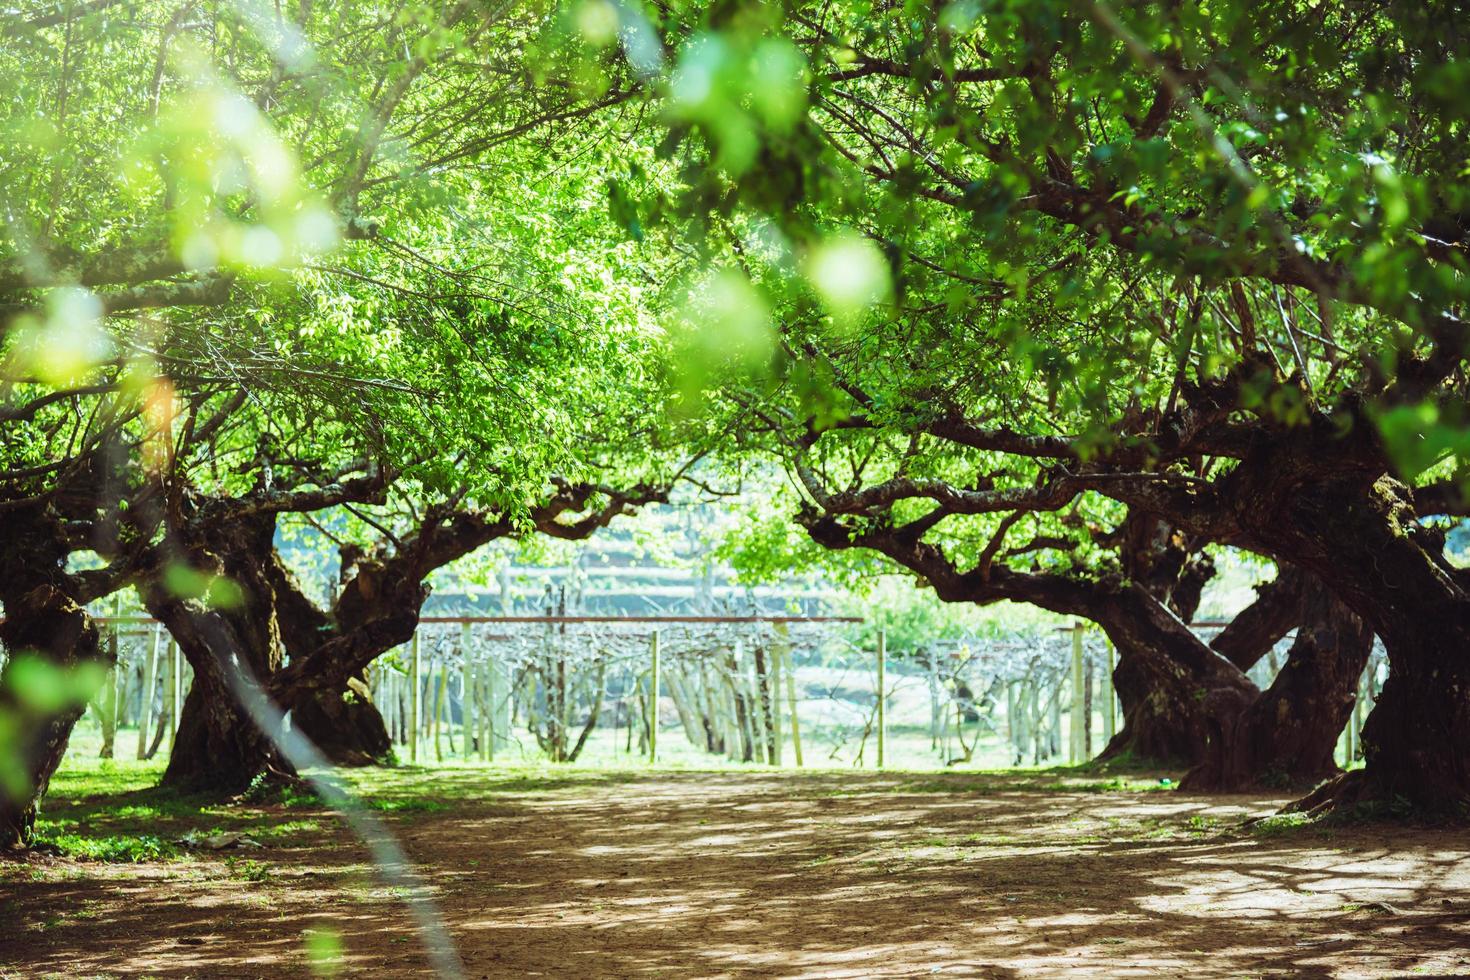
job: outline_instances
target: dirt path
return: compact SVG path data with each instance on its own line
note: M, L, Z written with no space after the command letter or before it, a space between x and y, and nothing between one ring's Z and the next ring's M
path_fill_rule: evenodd
M1245 833L1231 828L1245 816L1269 812L1276 801L1261 798L1201 799L1174 794L1026 789L1015 780L908 776L678 773L579 781L559 788L476 793L476 773L420 774L414 790L457 799L446 811L403 813L393 818L411 854L424 864L471 977L1158 977L1470 976L1470 841L1458 832L1362 828ZM271 977L309 975L301 935L314 925L341 933L346 976L423 976L428 971L401 904L370 879L358 849L333 828L308 842L255 852L243 876L241 860L129 866L50 862L26 882L1 878L0 976Z

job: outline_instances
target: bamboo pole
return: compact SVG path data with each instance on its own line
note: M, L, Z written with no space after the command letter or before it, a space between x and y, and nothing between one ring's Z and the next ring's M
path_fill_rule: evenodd
M496 733L497 693L495 665L488 658L481 665L485 682L483 686L485 707L483 723L484 731L484 756L487 761L494 762Z
M140 693L139 724L136 758L142 760L147 757L148 740L153 718L153 697L157 682L158 653L160 644L160 630L156 626L151 634L143 672L143 681Z
M475 701L476 687L470 653L470 623L461 624L460 650L461 712L461 730L463 745L463 756L467 759L472 758L477 729L475 721L476 710Z
M651 671L650 682L651 697L650 702L649 741L649 760L651 764L657 764L657 743L659 715L658 707L660 696L660 634L658 630L653 630L650 636Z
M785 675L785 684L787 696L789 725L795 765L798 769L803 767L803 755L798 710L798 695L790 642L783 642L779 648L780 652L781 666L777 669ZM788 632L785 624L778 624L777 631L784 638Z
M436 761L442 762L443 756L440 737L441 733L441 718L446 712L447 690L447 664L441 663L439 669L439 680L433 706L432 723L432 735ZM432 667L430 676L432 685Z
M421 708L420 667L421 669L419 632L415 630L411 640L410 667L409 741L410 761L417 763L419 754L419 735Z
M876 733L877 755L877 768L883 768L886 762L886 631L879 629L877 639L877 729Z
M174 693L173 706L172 733L177 737L185 695L183 684L184 671L187 666L182 655L178 642L171 636L170 641L170 650L174 668L173 673Z
M1079 621L1074 621L1071 631L1072 637L1071 688L1069 746L1069 760L1073 765L1083 761L1085 739L1084 728L1087 724L1084 712L1086 698L1083 647L1083 624Z

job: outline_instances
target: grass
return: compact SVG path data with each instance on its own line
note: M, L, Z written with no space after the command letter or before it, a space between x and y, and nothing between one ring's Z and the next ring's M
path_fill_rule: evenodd
M184 794L157 786L166 762L162 756L150 761L95 758L96 745L81 731L53 781L37 825L37 840L74 859L99 862L182 861L213 852L208 840L218 835L240 835L273 850L319 843L325 836L344 833L331 809L307 786L266 787L232 802ZM627 783L646 777L651 770L637 758L603 756L570 767L536 760L488 765L473 760L336 771L331 776L364 805L396 821L444 811L463 805L492 806L497 798L576 792L591 786ZM808 797L898 793L993 794L1017 791L1078 793L1147 792L1169 789L1155 774L1132 773L1099 780L1095 769L1085 766L949 771L895 766L853 787L833 785L828 778L855 772L844 765L808 766L802 773L752 764L735 764L686 751L683 745L657 771L753 772L792 780L792 793ZM259 863L234 862L231 874L254 874ZM904 752L896 761L923 762L918 755ZM923 742L922 732L915 732L913 742ZM132 743L121 737L119 749Z
M131 863L172 859L179 855L179 848L151 834L129 835L114 835L98 837L75 834L59 834L52 836L38 835L38 844L55 848L63 855L81 860L121 863Z
M1249 828L1252 833L1258 836L1271 836L1290 832L1312 824L1312 820L1306 813L1279 813L1263 817L1250 823Z

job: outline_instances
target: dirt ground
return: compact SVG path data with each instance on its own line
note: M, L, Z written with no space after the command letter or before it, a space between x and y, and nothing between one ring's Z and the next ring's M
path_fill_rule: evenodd
M1241 829L1240 820L1271 812L1280 801L1261 797L1202 798L995 777L856 774L658 773L499 783L473 770L423 772L399 788L450 802L443 810L405 808L387 817L425 872L470 977L1315 977L1470 976L1470 838L1455 830L1372 827ZM37 857L0 875L0 976L254 977L312 976L303 935L314 928L340 934L342 976L427 976L429 967L400 897L374 880L361 850L325 811L318 831L277 838L259 850L129 866Z

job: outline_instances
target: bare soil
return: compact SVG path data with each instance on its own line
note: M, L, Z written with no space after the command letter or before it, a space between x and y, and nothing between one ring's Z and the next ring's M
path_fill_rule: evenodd
M1470 840L1458 829L1370 825L1251 830L1240 821L1270 813L1283 801L1264 797L1192 797L1177 793L1110 791L1055 780L879 774L656 773L493 785L475 770L419 771L414 792L449 801L446 810L400 812L388 818L423 869L471 977L1309 977L1470 976ZM246 852L210 853L191 860L123 865L35 857L0 874L0 976L272 978L313 975L302 935L309 929L332 929L342 937L341 976L429 976L423 949L402 901L374 879L363 850L323 811L321 829Z

